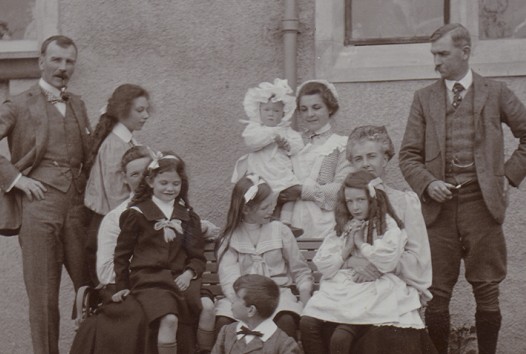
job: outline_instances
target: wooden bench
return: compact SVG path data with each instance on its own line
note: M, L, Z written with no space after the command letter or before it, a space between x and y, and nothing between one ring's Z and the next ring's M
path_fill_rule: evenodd
M202 287L211 291L216 298L223 296L217 272L217 264L214 249L214 243L205 243L205 255L207 260L206 269L202 277ZM87 286L82 286L76 294L77 326L85 319L97 312L97 308L99 307L98 298L94 289ZM317 269L312 260L321 244L322 239L298 239L297 243L310 268L312 269L314 278L314 290L318 290L321 274ZM292 290L294 294L299 295L297 290L294 286Z
M207 260L206 269L202 277L202 287L211 291L215 297L221 297L223 296L217 271L217 263L214 251L214 243L207 243L205 246L205 255ZM312 261L316 253L322 242L322 239L298 239L297 241L298 245L310 268L312 269L314 277L314 290L319 289L319 282L321 277L321 273L317 269L315 265ZM298 295L297 289L293 288L292 292Z

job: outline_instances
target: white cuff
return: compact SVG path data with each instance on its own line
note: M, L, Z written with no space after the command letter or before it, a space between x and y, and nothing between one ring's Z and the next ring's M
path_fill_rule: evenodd
M6 192L6 193L11 191L14 186L15 186L22 176L22 175L20 172L11 184L7 189L5 192Z

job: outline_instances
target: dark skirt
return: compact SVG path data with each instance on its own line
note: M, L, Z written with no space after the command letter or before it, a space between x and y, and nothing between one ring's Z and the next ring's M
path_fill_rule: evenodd
M72 354L157 354L157 343L158 321L153 322L146 318L142 304L132 295L128 296L122 303L111 303L111 296L114 291L114 286L109 286L101 290L101 298L104 303L96 314L86 319L79 328L73 342L70 352ZM197 325L199 314L193 318L188 318L185 323L179 323L177 334L178 352L182 354L192 353L195 349ZM190 292L199 294L199 288L202 280L192 280L189 289L183 293L189 309L201 310L200 296L189 296Z
M168 314L173 314L177 316L180 323L197 323L202 307L200 297L201 279L192 280L187 290L182 292L178 289L174 280L175 279L170 270L164 269L147 269L138 270L132 271L130 275L130 283L132 284L131 295L140 303L149 324Z
M438 354L429 337L428 332L424 329L402 328L391 326L372 326L355 342L350 354Z
M146 320L143 314L141 306L133 297L129 296L122 303L111 303L101 306L98 313L86 319L80 326L74 339L70 353L73 354L100 354L104 353L125 354L152 354L157 352L157 347L156 332L150 330Z

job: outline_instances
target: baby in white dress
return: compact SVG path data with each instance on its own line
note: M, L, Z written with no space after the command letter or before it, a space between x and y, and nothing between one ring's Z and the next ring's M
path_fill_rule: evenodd
M293 172L290 156L295 154L303 148L303 141L301 135L290 127L290 122L295 110L295 99L289 86L287 80L275 79L273 83L263 82L256 87L248 89L243 103L248 119L239 120L247 126L241 134L250 153L243 156L237 161L232 178L232 183L236 182L247 173L254 173L265 179L274 192L277 193L294 185L300 184ZM287 203L281 206L281 220L290 225L293 203Z

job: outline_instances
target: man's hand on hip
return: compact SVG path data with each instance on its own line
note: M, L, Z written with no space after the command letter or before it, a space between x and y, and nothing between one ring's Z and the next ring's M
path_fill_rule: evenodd
M14 187L24 192L29 200L32 201L34 197L37 200L44 200L44 194L47 190L41 182L25 176L21 176L17 182Z

